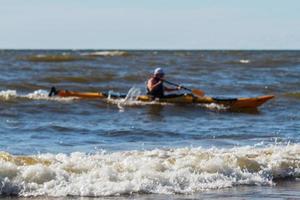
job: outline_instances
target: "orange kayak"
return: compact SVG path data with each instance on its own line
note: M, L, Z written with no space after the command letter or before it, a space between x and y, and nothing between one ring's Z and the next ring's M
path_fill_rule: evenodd
M245 98L216 98L207 96L201 97L197 97L191 94L182 94L182 95L166 97L154 100L151 96L145 95L138 96L137 99L138 101L147 102L155 101L164 103L187 104L215 104L224 106L234 110L245 109L255 109L274 97L273 95L268 95L255 97ZM80 92L65 90L56 90L52 88L51 93L50 91L49 96L70 97L76 97L84 99L105 99L109 97L106 93L96 92ZM116 99L121 98L119 99L125 98L126 95L112 95L111 98Z

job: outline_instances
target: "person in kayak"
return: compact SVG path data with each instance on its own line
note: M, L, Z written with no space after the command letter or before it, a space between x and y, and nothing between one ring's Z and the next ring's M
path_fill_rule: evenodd
M163 93L168 92L177 91L181 89L181 87L180 86L175 88L170 88L163 85L164 79L164 73L163 69L159 68L156 68L153 75L147 82L147 95L149 95L153 97L153 98L157 98L170 97L168 94L167 96ZM173 94L173 95L170 96L178 96L180 96L176 94L176 95Z

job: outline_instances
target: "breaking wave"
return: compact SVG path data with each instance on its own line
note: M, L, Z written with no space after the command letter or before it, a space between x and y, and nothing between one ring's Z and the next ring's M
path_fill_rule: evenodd
M78 152L68 154L42 154L30 156L15 156L5 152L0 153L0 194L8 196L14 195L23 196L88 196L92 197L125 195L134 193L149 194L190 194L210 189L216 189L248 185L258 185L271 186L277 183L273 180L300 177L300 144L293 145L261 147L250 146L227 149L221 149L213 148L209 149L197 148L158 149L143 151L128 151L109 153L103 151L92 155Z
M89 60L93 60L97 58L95 57L103 57L107 56L111 57L116 56L128 56L129 54L128 52L124 51L97 51L95 52L89 52L77 54L64 53L54 54L41 54L31 55L19 57L20 60L23 60L33 62L69 62L76 61Z
M0 91L0 101L2 100L7 101L20 98L26 99L37 100L45 100L64 101L71 101L79 98L73 97L69 97L65 98L59 97L50 97L48 96L49 92L45 90L37 90L31 93L25 94L20 94L15 90L3 90L5 91Z
M20 58L23 60L29 61L32 62L68 62L84 60L92 60L95 58L82 56L77 55L65 54L49 55L43 54L39 54L37 55L32 55Z
M128 56L129 54L128 52L124 51L98 51L94 52L91 52L83 53L80 55L85 56L97 56L95 57L100 56Z
M241 59L239 62L243 64L247 64L250 63L250 60L245 59Z

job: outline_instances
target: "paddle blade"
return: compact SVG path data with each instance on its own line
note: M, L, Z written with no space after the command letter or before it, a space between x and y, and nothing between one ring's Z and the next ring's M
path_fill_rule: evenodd
M203 97L205 95L204 91L196 89L193 89L192 92L195 96Z

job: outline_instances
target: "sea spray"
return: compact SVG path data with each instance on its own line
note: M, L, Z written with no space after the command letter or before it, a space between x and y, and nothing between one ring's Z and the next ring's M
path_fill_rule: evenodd
M141 90L139 88L133 87L128 91L128 92L125 97L126 98L122 98L121 99L121 94L117 93L112 92L114 91L109 91L108 96L108 97L107 101L111 103L117 104L118 107L120 112L124 112L125 110L125 106L135 105L141 93ZM118 97L119 96L120 98L112 98L112 94L113 95Z
M123 112L124 110L124 105L132 104L130 103L138 100L138 96L142 93L141 92L139 88L132 87L128 92L124 100L123 101L119 101L118 106L118 107L120 110L120 112Z

